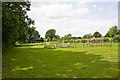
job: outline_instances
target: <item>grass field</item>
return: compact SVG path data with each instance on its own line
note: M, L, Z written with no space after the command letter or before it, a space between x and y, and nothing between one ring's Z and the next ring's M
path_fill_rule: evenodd
M43 48L40 46L35 46L17 47L15 48L10 50L10 51L5 53L3 56L3 78L113 78L118 77L118 47L117 43L115 43L111 46L113 47L103 47L99 46L95 47L89 47L71 48L61 48L51 49Z

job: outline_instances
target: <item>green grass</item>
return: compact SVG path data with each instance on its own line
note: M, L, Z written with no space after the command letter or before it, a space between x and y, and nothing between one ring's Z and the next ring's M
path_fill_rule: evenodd
M118 47L116 43L114 43L112 47L100 47L102 46L94 47L89 47L71 48L66 48L48 49L44 48L40 46L33 46L17 47L13 49L12 49L8 52L6 52L3 56L3 78L113 78L118 77Z

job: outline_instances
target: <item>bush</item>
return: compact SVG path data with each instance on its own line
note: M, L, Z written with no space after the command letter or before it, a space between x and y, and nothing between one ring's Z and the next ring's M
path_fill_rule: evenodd
M81 40L82 43L86 43L87 41L88 40L83 40L85 39Z
M69 41L70 40L65 40L64 43L68 43Z
M120 35L117 35L113 37L113 41L116 42L120 42Z
M73 39L75 40L72 39L68 41L70 42L68 43L80 43L80 40L78 39Z
M57 48L56 47L56 44L54 43L46 43L44 46L44 48L53 49Z
M59 42L64 43L68 43L70 41L68 40L62 40Z
M107 38L104 38L103 41L104 42L108 42L111 41Z
M70 40L69 43L73 43L74 41L75 40Z
M80 43L80 40L76 40L76 43Z

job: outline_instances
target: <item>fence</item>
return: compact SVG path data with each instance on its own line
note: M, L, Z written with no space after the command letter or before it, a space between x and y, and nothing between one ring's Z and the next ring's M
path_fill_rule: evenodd
M58 48L73 48L86 47L95 47L99 46L104 47L108 47L112 46L112 42L107 42L93 43L92 42L86 43L61 43L57 42L59 43L55 42L57 43L51 43L43 45L46 47L44 48L53 48L51 49Z

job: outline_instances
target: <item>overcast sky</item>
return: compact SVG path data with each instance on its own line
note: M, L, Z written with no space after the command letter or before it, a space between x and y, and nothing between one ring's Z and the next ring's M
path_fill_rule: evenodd
M114 0L114 3L112 0L108 2L104 0L104 2L100 2L93 0L90 1L92 2L89 2L86 0L87 2L82 1L84 0L69 0L69 2L64 0L57 1L55 0L51 0L53 1L48 0L44 1L40 0L36 2L35 0L32 0L31 11L28 12L28 14L34 21L35 19L35 25L34 25L39 32L42 37L44 37L47 30L50 29L54 29L56 30L56 34L61 35L59 36L63 36L66 34L72 34L72 36L83 36L84 34L91 33L93 34L95 31L99 31L102 35L105 35L108 30L111 26L118 25L118 0Z

